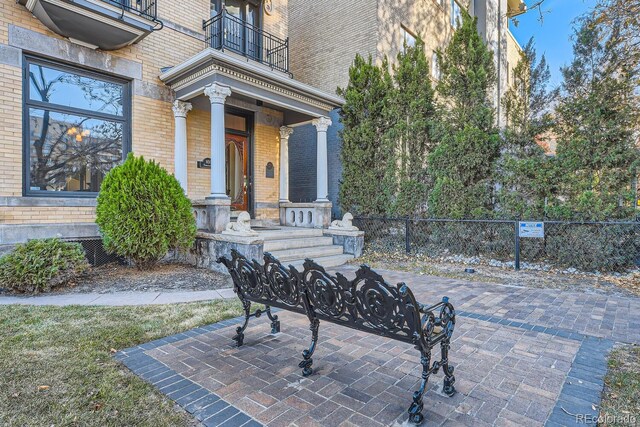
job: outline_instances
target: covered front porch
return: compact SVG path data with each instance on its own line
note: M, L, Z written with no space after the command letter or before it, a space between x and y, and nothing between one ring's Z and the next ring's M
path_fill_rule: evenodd
M328 199L327 130L333 124L327 115L342 104L342 99L318 90L295 80L288 74L231 53L209 48L165 72L159 77L175 91L176 97L173 107L175 122L175 175L193 202L198 228L207 233L221 233L237 212L248 211L254 221L262 225L285 225L310 228L327 228L331 218L331 203ZM297 178L289 174L289 138L298 126L312 124L316 130L315 140L310 140L308 144L315 144L317 160L316 199L311 203L298 204L289 202L289 182Z

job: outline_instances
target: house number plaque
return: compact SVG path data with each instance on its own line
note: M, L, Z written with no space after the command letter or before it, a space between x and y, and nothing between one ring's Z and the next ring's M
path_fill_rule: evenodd
M274 178L274 166L272 162L268 162L266 166L266 178Z

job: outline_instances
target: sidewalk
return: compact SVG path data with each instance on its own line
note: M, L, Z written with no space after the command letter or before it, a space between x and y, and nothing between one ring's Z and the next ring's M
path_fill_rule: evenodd
M160 292L130 292L98 293L72 293L53 295L47 294L32 296L0 296L0 305L18 304L23 305L37 305L66 306L70 305L97 306L128 306L164 304L190 302L235 298L235 295L232 288L206 291Z

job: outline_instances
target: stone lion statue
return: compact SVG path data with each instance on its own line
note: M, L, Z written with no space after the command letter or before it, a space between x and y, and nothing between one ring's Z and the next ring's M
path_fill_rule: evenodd
M359 229L352 225L353 215L348 212L343 215L342 220L334 220L331 224L330 228L348 231L356 231Z
M241 211L238 216L236 222L231 222L227 224L226 229L222 234L248 235L257 235L257 233L251 229L251 221L250 214L245 211Z

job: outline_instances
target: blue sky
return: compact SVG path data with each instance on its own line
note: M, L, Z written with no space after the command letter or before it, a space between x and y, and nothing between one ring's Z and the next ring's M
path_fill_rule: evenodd
M551 74L550 85L554 87L559 85L562 79L560 71L561 66L569 65L572 58L572 44L571 37L573 33L572 24L575 18L590 10L595 4L597 0L545 0L541 6L544 18L542 24L539 20L541 14L537 10L530 10L526 13L515 18L519 21L517 28L510 21L509 28L522 47L527 43L530 37L534 37L536 50L539 56L544 53L549 64ZM534 5L539 0L525 0L528 5Z

